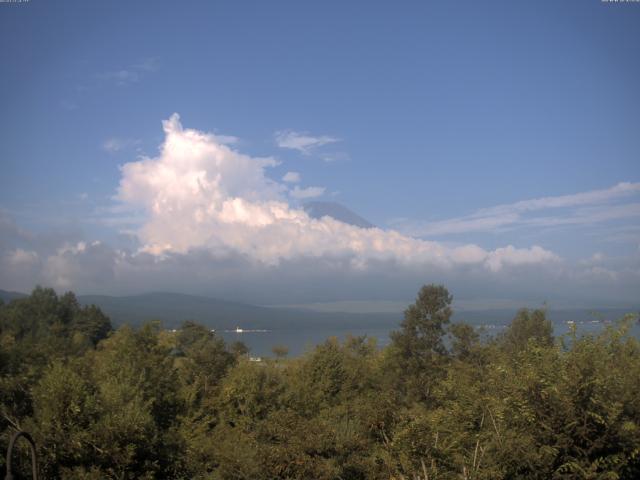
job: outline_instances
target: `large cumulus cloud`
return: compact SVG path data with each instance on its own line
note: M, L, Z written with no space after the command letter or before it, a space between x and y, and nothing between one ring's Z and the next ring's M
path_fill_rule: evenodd
M520 249L511 246L493 251L487 251L475 245L448 247L439 243L417 239L381 229L364 229L329 218L313 219L303 210L292 206L287 200L287 195L296 196L296 190L288 191L288 187L269 178L267 169L277 164L272 158L254 158L240 153L210 134L182 127L178 115L174 115L163 124L166 137L157 158L145 158L124 165L117 198L126 205L143 210L148 218L138 232L143 251L158 255L170 252L186 253L190 250L203 248L215 253L235 252L267 265L277 265L284 260L303 258L343 258L350 268L364 269L373 260L386 260L406 265L430 265L442 268L471 264L484 265L489 271L498 271L506 265L523 265L559 261L556 255L538 246Z

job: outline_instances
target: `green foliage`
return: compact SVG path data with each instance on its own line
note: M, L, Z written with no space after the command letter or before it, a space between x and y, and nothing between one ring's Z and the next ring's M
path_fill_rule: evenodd
M546 319L546 311L537 309L532 312L527 309L522 309L518 313L506 331L500 339L505 349L513 353L523 350L531 342L544 346L549 346L553 344L553 327L550 321Z
M0 432L0 450L5 451L11 430L22 426L34 413L34 396L35 388L51 364L70 358L76 358L93 349L95 344L109 335L112 329L109 319L96 307L81 307L73 293L67 293L59 297L53 290L37 287L29 297L14 300L0 306ZM0 465L4 465L4 457L1 458Z
M443 285L429 285L421 288L415 303L409 306L405 312L400 332L395 332L392 336L393 340L398 344L400 348L406 349L407 353L421 356L444 355L445 349L442 338L445 332L445 326L449 323L452 312L451 307L452 297Z
M480 336L471 325L460 323L450 325L449 332L452 338L452 346L451 351L453 356L462 360L470 360L478 350Z
M0 446L5 448L10 433L24 428L35 436L43 478L86 479L352 479L640 479L640 406L637 389L640 378L640 343L630 335L631 317L593 337L573 334L556 343L544 311L520 311L501 337L483 342L471 326L461 323L449 325L451 297L443 286L423 286L388 348L378 348L374 340L365 337L331 338L298 358L285 358L284 349L277 349L277 358L251 362L243 345L228 345L213 332L192 322L185 322L178 331L163 331L157 323L112 331L109 321L96 307L81 307L72 293L58 297L52 290L37 288L30 297L0 306Z
M443 285L428 285L422 287L414 304L409 306L404 313L404 319L401 324L401 331L391 332L392 346L392 354L390 358L390 366L399 382L395 387L406 391L410 398L421 400L429 399L432 387L442 373L444 364L447 359L447 353L444 343L445 327L449 323L452 312L451 307L452 297Z

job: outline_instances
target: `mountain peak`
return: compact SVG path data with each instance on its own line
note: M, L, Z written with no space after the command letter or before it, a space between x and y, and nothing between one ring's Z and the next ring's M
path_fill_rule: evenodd
M318 219L327 216L347 224L364 228L375 228L375 225L355 213L343 205L336 202L316 201L305 202L303 207L305 211L311 218Z

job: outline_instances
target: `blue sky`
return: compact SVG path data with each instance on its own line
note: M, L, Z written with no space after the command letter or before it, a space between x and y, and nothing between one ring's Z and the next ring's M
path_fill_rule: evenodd
M397 270L404 287L387 292L388 276L374 289L375 269L357 273L370 290L285 297L298 273L237 267L235 275L252 286L241 299L266 301L254 294L271 274L284 278L277 302L410 298L421 282L446 281L463 296L580 302L598 292L603 303L632 302L640 288L640 232L637 183L640 179L640 4L581 1L335 2L49 2L33 0L19 4L0 4L0 106L1 158L0 202L5 230L0 232L0 252L11 265L0 278L0 288L27 288L35 282L95 292L119 292L117 285L140 291L149 288L181 289L186 283L143 283L144 274L126 279L113 263L124 250L132 263L139 253L187 256L220 244L271 269L300 269L311 258L360 253L326 250L283 254L271 262L226 236L198 240L158 253L158 223L169 219L150 218L149 204L136 196L122 197L123 165L159 156L159 147L169 136L160 123L178 112L183 128L219 135L217 141L250 158L271 157L276 165L266 167L263 174L280 185L280 195L294 211L306 197L340 202L378 226L453 249L470 244L490 253L509 246L529 252L536 246L556 257L558 266L542 272L516 271L490 281L475 281L456 255L448 253L456 267L436 267L427 259L420 274ZM95 278L82 276L88 269L59 264L53 256L70 256L79 243L101 242L111 263L95 263ZM218 280L199 279L190 292L226 295ZM531 278L554 278L550 291L532 289ZM280 180L288 172L298 172L298 183ZM513 204L549 197L562 197L545 203ZM15 258L28 259L29 269L17 266ZM330 273L312 283L333 282ZM283 229L281 241L296 241Z

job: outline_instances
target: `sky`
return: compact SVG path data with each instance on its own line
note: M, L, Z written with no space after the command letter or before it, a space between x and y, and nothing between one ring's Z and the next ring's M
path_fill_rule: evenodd
M640 273L640 3L593 0L537 1L290 2L286 1L85 2L32 0L19 3L0 3L0 239L0 289L28 291L38 284L80 293L131 294L153 291L183 292L262 304L342 304L355 301L368 306L412 299L422 283L444 283L462 305L638 306ZM367 230L329 218L313 219L302 208L308 200L341 203L376 226Z

